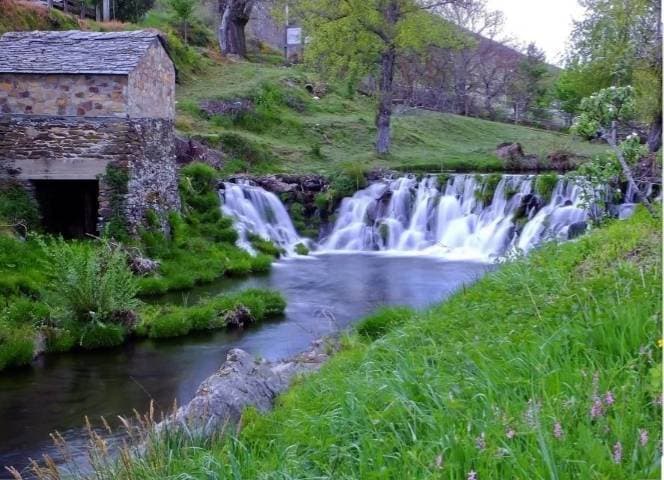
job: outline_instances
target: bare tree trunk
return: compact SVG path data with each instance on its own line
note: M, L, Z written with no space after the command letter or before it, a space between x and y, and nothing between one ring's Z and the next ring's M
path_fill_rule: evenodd
M106 22L110 21L110 0L102 0L102 19L105 23Z
M648 148L650 153L656 152L661 148L662 144L662 113L660 111L655 119L651 122L648 134L647 143Z
M83 19L85 18L86 12L86 6L83 0L81 0L80 7L80 18Z
M53 8L53 0L47 0L47 7L49 10Z
M381 155L389 153L391 140L390 135L390 127L392 111L393 87L394 68L396 57L396 50L394 46L389 46L385 52L381 55L381 72L378 89L378 102L376 118L377 135L376 142L376 152Z
M245 28L249 20L254 4L254 0L219 0L219 12L221 16L219 31L219 43L222 54L231 54L246 57L246 45Z
M625 159L621 150L617 144L617 131L616 122L614 121L611 126L611 130L608 135L604 134L603 136L614 151L623 171L623 173L632 189L636 192L638 198L652 216L655 216L655 212L650 202L645 194L641 190L634 179L630 168Z
M102 17L101 16L101 7L99 3L95 4L95 21L100 22Z

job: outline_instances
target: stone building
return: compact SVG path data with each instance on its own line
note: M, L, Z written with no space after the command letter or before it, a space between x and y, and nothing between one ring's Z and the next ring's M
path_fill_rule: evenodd
M30 190L38 200L45 230L71 236L101 233L108 224L121 225L134 233L151 209L164 220L167 212L179 208L174 145L174 116L175 70L159 32L145 31L99 33L77 31L55 32L11 32L0 36L0 181L20 183Z

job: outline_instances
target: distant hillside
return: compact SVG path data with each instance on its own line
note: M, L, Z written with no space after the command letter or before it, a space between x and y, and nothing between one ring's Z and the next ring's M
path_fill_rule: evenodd
M62 30L79 29L80 25L78 19L74 16L65 14L57 10L53 9L49 11L45 6L35 2L19 0L0 0L0 34L10 31L51 30Z

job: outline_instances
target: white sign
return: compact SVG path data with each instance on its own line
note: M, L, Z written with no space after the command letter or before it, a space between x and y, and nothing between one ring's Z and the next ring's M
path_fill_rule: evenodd
M286 32L287 42L288 45L300 45L302 42L302 27L288 27Z

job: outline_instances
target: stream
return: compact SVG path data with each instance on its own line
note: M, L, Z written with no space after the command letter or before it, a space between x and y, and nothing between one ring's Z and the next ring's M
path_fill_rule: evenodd
M66 438L75 455L85 455L86 436L82 427L85 414L93 421L101 416L111 421L118 415L131 415L134 408L140 412L147 411L151 397L159 408L169 410L175 398L179 404L189 400L200 383L220 366L230 348L241 348L255 355L271 360L288 357L306 349L312 340L345 327L381 305L407 305L420 308L441 300L463 285L471 283L492 267L486 263L451 261L429 257L356 253L352 254L326 254L282 260L274 265L270 274L241 280L225 280L198 288L185 294L173 294L163 300L194 303L199 296L252 287L269 287L281 291L288 301L284 317L240 331L218 331L165 340L145 340L128 344L113 350L44 356L33 366L0 374L0 466L12 465L19 469L26 468L28 457L39 459L43 453L58 456L48 435L56 429ZM0 478L7 478L3 469Z
M158 410L170 410L175 399L180 405L192 398L198 385L221 365L229 348L240 348L269 360L278 360L304 351L314 339L343 329L382 305L407 305L418 309L442 300L464 285L470 284L492 268L496 259L514 253L525 253L547 240L565 241L586 231L588 215L579 186L559 176L544 194L537 187L537 177L526 175L481 176L459 174L444 176L386 178L375 182L342 201L328 236L317 243L299 236L285 206L276 195L246 180L225 183L220 190L223 212L232 218L239 235L238 245L252 252L251 238L254 234L272 241L291 255L274 264L270 274L239 280L226 279L183 293L167 295L155 301L193 304L202 296L253 287L272 288L283 292L288 305L283 317L242 330L206 332L169 340L140 340L115 349L96 352L41 356L31 367L1 373L0 382L0 466L11 465L24 470L28 456L39 460L44 452L57 457L48 435L56 429L65 437L75 457L84 458L87 438L81 426L86 415L93 421L103 416L112 422L118 415L131 415L134 409L144 413L153 399ZM616 216L625 217L633 210L634 195L628 192L623 203L616 206ZM293 255L299 242L307 244L317 252L307 257Z

